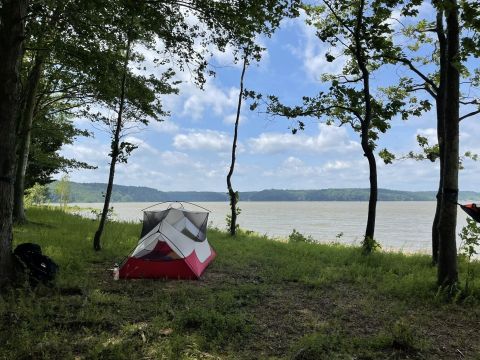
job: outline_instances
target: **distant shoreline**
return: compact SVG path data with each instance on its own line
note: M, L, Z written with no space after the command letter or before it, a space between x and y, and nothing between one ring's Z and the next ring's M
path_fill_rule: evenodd
M239 192L241 202L252 201L258 202L303 201L307 202L316 201L369 201L369 189L361 188L339 188L337 189L302 190L286 190L272 189L256 191ZM166 192L147 187L114 185L111 202L166 202L173 201L196 202L219 202L228 201L228 196L226 192L191 191L170 191ZM70 202L81 203L90 203L103 202L103 195L107 184L97 183L80 183L70 182ZM378 189L378 201L436 201L436 191L405 191L385 189ZM476 200L480 201L480 192L466 191L460 191L459 201ZM51 202L59 202L54 190L56 182L48 184Z

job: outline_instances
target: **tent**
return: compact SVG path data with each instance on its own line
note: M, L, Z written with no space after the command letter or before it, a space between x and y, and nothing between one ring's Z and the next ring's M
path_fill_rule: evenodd
M160 278L183 279L198 279L216 255L213 249L208 242L206 233L207 229L208 212L189 211L183 208L174 208L170 205L168 209L161 211L144 211L143 225L140 238L136 247L121 266L119 272L120 278Z

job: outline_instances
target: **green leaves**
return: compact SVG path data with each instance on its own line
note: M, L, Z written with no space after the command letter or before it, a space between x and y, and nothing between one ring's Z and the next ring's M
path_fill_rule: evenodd
M134 150L138 148L138 145L125 141L123 141L119 144L118 149L118 153L117 162L120 163L127 163L128 159L128 158Z
M381 150L378 155L383 160L385 164L392 164L395 159L395 155L387 150L386 148L385 148Z

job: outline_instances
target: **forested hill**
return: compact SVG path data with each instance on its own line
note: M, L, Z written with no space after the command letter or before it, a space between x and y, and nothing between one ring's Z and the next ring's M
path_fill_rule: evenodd
M342 189L302 190L278 190L274 189L239 193L241 201L368 201L369 189L346 188ZM198 192L194 191L176 192L165 192L146 187L114 185L112 197L112 202L151 202L174 201L228 201L227 193L217 192ZM77 183L71 182L70 202L103 202L102 194L106 191L106 184L96 183ZM436 192L432 191L414 192L379 189L379 201L434 201ZM468 191L460 194L460 200L480 200L480 193ZM51 202L59 201L54 190L56 183L49 184Z

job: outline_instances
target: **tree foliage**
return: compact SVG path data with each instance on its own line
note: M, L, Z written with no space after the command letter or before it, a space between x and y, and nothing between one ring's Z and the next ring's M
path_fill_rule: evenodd
M375 221L377 194L377 167L374 153L379 134L384 133L390 128L390 121L399 114L402 118L420 114L418 107L407 106L404 99L373 85L371 80L372 74L381 68L390 64L387 56L395 46L392 39L393 31L389 24L392 14L392 7L403 4L403 13L408 14L415 12L415 5L418 1L407 2L399 1L342 1L324 0L319 4L304 4L303 8L307 16L307 23L315 28L318 40L331 47L326 54L326 62L343 61L341 72L336 74L322 74L322 80L328 84L328 90L319 92L317 96L303 96L301 105L293 106L283 105L277 96L268 96L267 112L298 120L291 131L295 133L305 127L304 117L314 117L322 120L328 124L342 126L347 125L360 135L362 150L368 161L370 173L370 192L369 208L364 245L368 252L373 249ZM381 151L381 157L393 160L387 152ZM258 95L250 93L253 98L260 99Z
M90 132L78 129L74 124L70 116L60 113L55 114L50 114L38 118L33 125L32 132L32 140L25 182L26 188L30 188L34 183L46 184L53 181L52 176L61 172L67 172L73 169L96 169L96 167L72 158L67 158L60 153L60 151L64 145L72 145L79 136L91 136Z
M48 188L44 185L37 183L34 184L34 185L26 190L25 200L25 204L28 206L45 204L48 200Z

